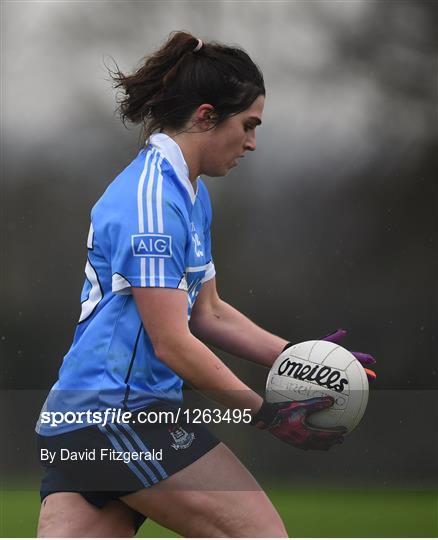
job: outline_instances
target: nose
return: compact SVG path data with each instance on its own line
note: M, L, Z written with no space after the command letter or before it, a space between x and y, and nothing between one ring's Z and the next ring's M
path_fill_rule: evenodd
M251 151L255 151L256 149L256 137L254 129L252 133L252 134L247 137L245 144L245 150Z

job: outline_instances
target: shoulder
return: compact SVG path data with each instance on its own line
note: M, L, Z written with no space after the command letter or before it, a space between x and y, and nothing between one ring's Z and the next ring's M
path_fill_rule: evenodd
M141 150L136 157L110 184L104 193L94 206L92 212L92 219L105 223L130 222L138 222L140 228L153 227L152 221L160 220L161 214L181 209L184 205L182 199L176 190L172 188L172 182L168 182L169 172L165 160L163 161L162 155L150 146Z
M99 213L101 210L106 212L111 209L116 210L127 206L131 206L137 203L137 196L139 188L144 181L147 174L148 156L143 148L134 159L114 178L96 203L93 208L93 213Z

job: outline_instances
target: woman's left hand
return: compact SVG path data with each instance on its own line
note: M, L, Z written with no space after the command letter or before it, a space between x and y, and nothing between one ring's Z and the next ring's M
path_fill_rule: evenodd
M376 363L376 361L372 355L366 353L350 351L353 356L361 363L364 368L367 375L369 381L371 382L375 380L377 376L374 371L367 367ZM320 339L326 341L337 344L347 335L347 330L343 329L339 329Z
M350 351L353 356L362 364L366 373L367 377L370 382L373 382L377 377L376 373L372 370L367 367L376 363L376 361L373 356L367 353L358 352L354 352ZM344 329L339 329L335 331L320 339L322 341L326 341L337 344L347 335L347 331ZM288 343L283 350L284 351L293 345L292 343Z

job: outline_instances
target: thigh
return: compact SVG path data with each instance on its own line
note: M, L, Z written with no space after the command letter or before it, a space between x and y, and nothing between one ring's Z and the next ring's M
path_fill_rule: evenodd
M283 537L287 536L284 526L277 512L268 498L251 474L225 445L221 443L193 463L155 486L121 497L128 506L186 537Z
M47 496L42 503L40 512L37 537L133 537L135 533L135 512L121 501L116 500L108 502L103 508L98 508L88 502L78 493L59 492Z

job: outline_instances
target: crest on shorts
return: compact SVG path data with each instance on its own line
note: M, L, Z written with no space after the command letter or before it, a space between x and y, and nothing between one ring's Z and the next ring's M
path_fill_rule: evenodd
M174 442L170 446L176 450L186 449L190 447L195 437L194 433L189 433L179 426L174 427L169 429L169 432Z

